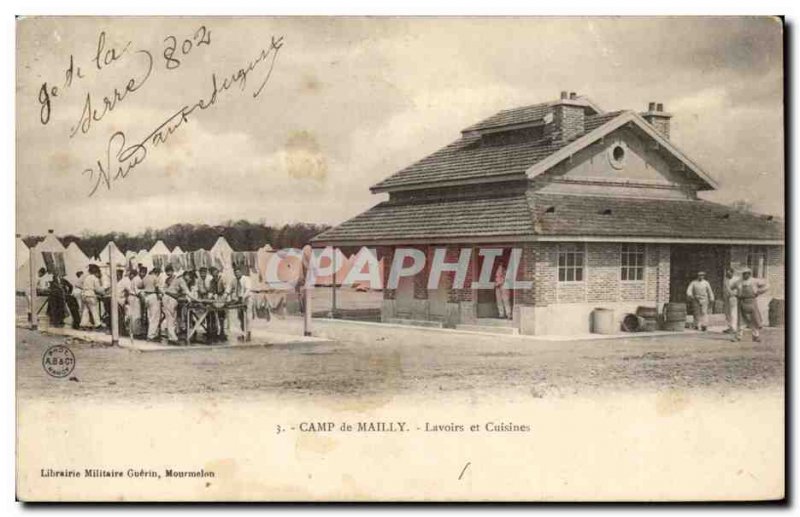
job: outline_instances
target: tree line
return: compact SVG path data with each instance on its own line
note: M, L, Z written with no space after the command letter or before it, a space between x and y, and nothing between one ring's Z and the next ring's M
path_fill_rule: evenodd
M220 225L175 224L163 229L155 229L149 228L139 234L130 234L122 232L98 233L85 232L79 236L71 234L58 237L65 247L75 241L87 256L98 256L108 242L113 240L122 251L149 249L159 240L161 240L171 249L178 245L184 251L211 248L220 236L224 237L235 251L254 251L268 244L275 249L294 247L300 248L309 242L311 238L330 228L330 225L305 223L294 223L276 226L240 220L226 222ZM28 247L36 246L45 236L27 236L22 239Z

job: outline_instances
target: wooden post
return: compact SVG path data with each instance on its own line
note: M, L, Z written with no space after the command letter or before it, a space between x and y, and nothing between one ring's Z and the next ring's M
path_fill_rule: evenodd
M246 342L251 342L250 317L250 313L247 301L245 304L243 311L244 315L244 332L245 336L244 338Z
M112 346L119 346L119 331L117 290L116 267L114 253L116 247L112 240L111 246L108 247L109 251L109 258L110 276L111 280L110 285L110 310L111 326Z
M337 255L335 245L333 248L332 265L333 269L332 280L332 302L331 317L334 318L336 317L337 305L337 293L336 289L337 273Z
M312 310L311 303L310 288L306 285L303 289L304 305L305 309L304 314L304 336L311 336L311 316Z
M30 306L30 322L32 330L38 330L38 314L36 308L36 275L34 257L35 254L33 246L29 250L29 266L30 294L29 298Z

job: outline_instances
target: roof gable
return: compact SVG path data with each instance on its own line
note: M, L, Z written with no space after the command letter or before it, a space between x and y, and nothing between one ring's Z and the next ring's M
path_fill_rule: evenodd
M624 111L611 119L593 128L588 127L583 135L531 166L526 172L527 178L532 179L542 174L554 166L597 141L607 136L617 129L624 127L634 127L660 146L663 151L671 156L684 168L698 179L704 190L712 190L718 187L717 181L681 151L669 140L662 135L638 114L631 111Z

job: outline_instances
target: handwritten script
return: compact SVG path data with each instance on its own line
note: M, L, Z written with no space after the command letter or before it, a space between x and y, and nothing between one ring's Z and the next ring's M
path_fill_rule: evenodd
M206 94L167 111L165 118L155 124L150 132L143 137L129 138L125 131L117 130L111 133L99 158L90 166L82 170L82 176L89 184L88 196L93 196L103 188L109 190L145 162L149 154L157 147L168 143L171 135L190 122L194 116L215 106L231 95L249 92L252 99L259 98L270 80L280 51L284 44L284 36L270 36L269 41L264 43L245 63L224 72L211 71L206 76ZM138 46L131 41L121 46L109 46L105 30L98 35L96 50L86 66L99 76L106 68L121 67L131 71L128 78L109 92L98 93L91 91L92 84L87 84L81 109L69 129L68 138L73 139L96 131L110 114L123 110L127 100L145 88L155 73L173 73L184 65L196 53L213 44L212 31L203 24L192 32L182 36L168 35L163 39L160 54ZM38 90L39 122L43 125L48 125L63 96L69 91L89 82L87 72L77 63L74 55L70 55L64 74L64 79L57 84L44 82Z

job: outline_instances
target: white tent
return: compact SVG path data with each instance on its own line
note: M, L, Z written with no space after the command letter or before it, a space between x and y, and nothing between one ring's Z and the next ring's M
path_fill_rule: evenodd
M153 260L151 255L149 251L142 249L137 254L135 260L137 267L142 265L146 267L149 272L153 267Z
M42 256L42 252L65 252L65 249L63 245L55 236L51 229L46 236L45 239L38 243L34 248L34 270L36 271L45 266L44 260Z
M79 271L85 271L89 263L89 259L75 242L72 242L66 249L64 258L67 277L71 282L77 279L76 273Z
M172 251L171 253L174 254L182 254L184 253L182 249L178 246L176 246Z
M170 254L170 250L164 243L162 240L158 240L150 250L150 255L166 255Z
M232 255L234 250L228 243L222 235L217 240L214 245L209 251L212 257L220 259L223 265L223 271L228 272L232 271Z
M16 281L15 285L16 289L21 290L28 288L30 281L30 268L29 264L30 254L29 249L19 236L16 239Z
M111 240L104 248L100 253L98 257L99 261L105 266L109 263L110 258L113 256L115 264L119 267L120 266L125 266L127 262L126 257Z

